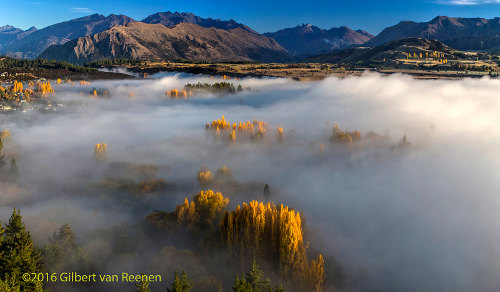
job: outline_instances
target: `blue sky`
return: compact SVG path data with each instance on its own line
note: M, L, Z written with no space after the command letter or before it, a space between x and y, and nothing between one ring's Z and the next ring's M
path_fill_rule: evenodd
M8 24L25 29L34 26L41 28L59 22L95 13L107 15L112 14L125 14L139 21L152 13L164 11L192 12L200 16L224 19L232 18L239 22L246 24L259 32L267 32L304 23L309 23L324 28L346 25L354 29L363 29L375 34L381 31L384 27L393 25L402 20L427 21L438 15L492 18L500 15L500 0L415 0L411 1L367 0L338 1L334 0L298 0L278 1L268 0L234 1L222 0L218 1L200 0L183 1L157 0L132 1L128 0L92 0L80 1L68 0L64 1L44 0L0 0L1 7L0 14L0 26Z

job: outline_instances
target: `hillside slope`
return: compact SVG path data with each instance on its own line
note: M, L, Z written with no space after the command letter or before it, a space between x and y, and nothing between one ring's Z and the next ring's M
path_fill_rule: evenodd
M488 50L500 48L500 18L489 19L477 18L457 18L442 16L438 16L430 21L420 23L409 21L403 21L396 25L386 28L378 35L366 43L367 46L377 46L395 40L410 37L416 37L439 40L447 45L460 50Z
M101 59L120 58L132 58L153 60L158 59L176 60L181 59L216 62L227 61L287 61L290 57L289 53L275 41L262 35L247 31L240 28L232 29L228 31L214 28L205 28L195 24L185 23L178 24L172 27L166 27L161 24L148 24L138 22L120 26L116 26L106 31L90 36L79 38L62 45L51 46L40 55L41 58L55 59L81 64L88 61L93 61Z
M7 25L5 26L0 27L0 52L5 47L10 45L14 42L24 38L25 37L37 31L37 28L33 27L29 28L28 30L24 31L18 28L16 28L12 26Z
M106 30L117 25L121 25L135 21L127 16L121 15L116 15L112 14L106 17L97 13L92 15L75 19L69 21L58 23L36 31L23 38L12 43L0 49L0 53L8 53L8 55L25 58L35 58L48 47L55 44L63 44L69 41L80 37L92 35Z
M447 58L459 53L457 51L436 40L430 40L419 38L406 38L387 43L373 48L366 47L352 48L328 54L324 54L312 57L306 60L311 62L345 64L368 64L376 62L394 62L399 59L406 59L408 54L412 55L421 53L425 56L426 53L431 54L435 52L442 54Z

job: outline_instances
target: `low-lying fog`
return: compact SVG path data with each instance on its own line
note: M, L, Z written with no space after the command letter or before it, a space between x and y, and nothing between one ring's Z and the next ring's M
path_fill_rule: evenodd
M227 81L252 89L233 95L218 96L204 94L177 100L167 99L164 91L182 87L187 83L223 81L218 79L182 74L163 74L140 80L91 82L90 86L63 84L53 86L56 91L54 97L62 106L52 113L31 111L0 115L0 130L7 129L13 134L3 147L7 157L16 157L21 188L8 183L0 183L0 220L5 223L14 208L20 208L24 219L36 243L41 244L62 224L69 222L80 239L96 229L124 222L138 222L154 210L172 211L186 197L191 198L194 194L180 190L150 197L143 205L131 207L123 203L125 195L105 204L89 195L88 186L104 178L107 164L111 162L127 162L159 166L158 177L171 182L196 183L196 174L202 165L213 171L225 165L231 169L235 179L241 182L264 182L272 188L271 201L286 204L301 212L306 219L307 239L324 254L336 258L344 271L347 289L369 291L495 291L500 283L499 167L500 163L500 80L484 79L453 81L422 81L399 75L385 77L375 74L343 79L331 78L317 82L299 82L282 79L244 79ZM217 140L205 128L205 124L222 116L231 122L261 120L269 124L270 143L228 142L225 138ZM390 138L386 144L350 148L328 142L335 124L348 131L360 130L362 136L372 131ZM107 162L95 162L93 146L97 143L107 143ZM92 87L108 89L111 98L88 98ZM284 144L273 140L278 126L284 127ZM403 149L395 147L405 134L411 144ZM254 198L263 200L261 191ZM231 201L232 206L242 202Z

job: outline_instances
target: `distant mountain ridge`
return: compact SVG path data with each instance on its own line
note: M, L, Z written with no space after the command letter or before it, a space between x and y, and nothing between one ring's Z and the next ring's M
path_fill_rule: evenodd
M264 33L264 35L273 38L284 47L292 54L299 57L309 56L329 52L334 50L348 47L352 45L356 45L363 44L370 40L373 36L367 32L359 30L355 31L345 26L337 28L332 28L328 30L324 30L316 26L309 24L304 24L291 28L287 28L271 33Z
M479 18L464 18L439 16L427 22L423 22L403 21L393 26L386 28L378 35L365 44L369 46L377 46L395 40L410 37L417 37L438 40L456 49L463 50L484 50L500 48L500 18L489 19Z
M116 26L103 32L90 36L83 37L73 40L62 45L54 45L45 50L39 57L43 58L61 60L80 64L101 59L126 58L172 60L184 59L196 61L209 61L213 62L230 61L290 61L290 54L273 39L239 28L225 30L211 27L207 28L191 23L182 23L168 27L161 24L148 24L140 22L135 22L120 26Z
M20 29L9 25L5 25L5 26L0 27L0 52L6 46L8 46L12 44L12 43L25 37L38 30L37 29L36 27L32 27L25 31L24 31Z
M176 25L180 23L189 23L196 24L203 27L207 28L212 27L220 29L227 30L238 28L250 31L256 33L256 32L247 26L239 23L231 19L227 21L219 20L221 19L203 18L190 13L185 12L181 13L177 12L173 13L169 11L170 12L160 12L149 16L140 22L151 24L155 24L159 23L168 26L172 26Z
M107 17L97 14L87 16L55 24L33 32L18 40L0 47L0 53L7 53L12 56L26 58L35 58L48 47L54 44L63 44L71 40L84 36L92 35L96 33L104 31L116 25L121 25L136 21L129 17L124 15L116 15L112 14Z

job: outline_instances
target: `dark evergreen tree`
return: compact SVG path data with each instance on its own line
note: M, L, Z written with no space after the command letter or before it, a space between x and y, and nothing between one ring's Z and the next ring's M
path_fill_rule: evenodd
M48 271L52 273L55 272L73 271L83 273L88 273L92 272L92 265L87 252L80 247L76 242L74 233L70 225L66 223L56 232L54 232L53 236L49 239L49 243L43 248L43 255Z
M187 275L188 274L184 271L181 272L181 277L178 276L178 272L176 271L175 270L174 281L172 284L172 288L171 289L167 288L167 291L172 292L189 292L191 289L193 285L192 286L192 281L188 279Z
M286 290L281 286L273 288L270 280L264 278L264 273L257 264L255 260L252 261L249 272L240 276L236 275L235 280L232 289L233 292L285 292Z
M242 274L240 278L237 274L235 277L235 281L232 287L232 291L237 292L252 292L254 291L252 287L248 282L246 279L244 274Z
M138 283L136 283L137 292L151 292L151 290L149 286L149 282L147 281L142 281Z
M267 199L265 200L269 200L270 196L271 196L271 192L269 187L268 184L265 184L263 193L265 198Z
M5 282L12 287L19 286L21 291L42 291L41 283L34 281L24 282L21 276L25 273L37 273L41 272L41 256L38 250L35 249L30 234L26 229L19 210L14 209L8 224L6 225L2 244L0 247L0 278Z

